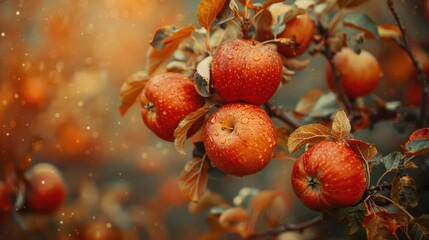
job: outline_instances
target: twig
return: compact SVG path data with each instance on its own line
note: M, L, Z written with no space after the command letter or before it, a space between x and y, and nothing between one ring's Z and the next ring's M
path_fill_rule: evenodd
M332 51L328 41L329 37L329 29L323 26L323 25L319 20L317 26L317 27L321 36L323 37L323 49L320 51L322 55L326 56L325 57L328 61L329 62L338 92L338 97L339 99L343 104L347 113L350 114L352 109L352 106L348 98L345 93L343 88L341 84L341 77L333 61L334 55L336 53L332 52Z
M380 191L389 190L392 188L392 184L390 183L383 183L385 184L380 184L373 186L372 186L367 190L373 194Z
M261 233L257 233L253 234L246 238L248 240L255 239L259 239L276 236L284 232L289 231L301 231L313 225L322 221L323 221L324 217L323 215L319 215L307 221L301 223L295 224L286 224L276 229L269 231L268 231Z
M280 108L273 103L272 102L268 102L263 105L266 107L268 113L271 117L275 117L279 119L294 129L296 129L300 127L301 125L298 123L297 123L291 119L286 115L283 112Z
M422 88L422 98L420 106L420 118L417 123L417 127L422 127L426 126L427 110L427 104L426 104L429 88L429 83L428 78L424 72L422 66L415 56L410 47L408 41L406 34L406 29L394 7L394 3L393 0L387 0L387 4L390 10L394 17L397 24L400 29L402 36L402 42L398 42L398 45L405 50L411 59L414 67L416 70L418 77L418 81Z

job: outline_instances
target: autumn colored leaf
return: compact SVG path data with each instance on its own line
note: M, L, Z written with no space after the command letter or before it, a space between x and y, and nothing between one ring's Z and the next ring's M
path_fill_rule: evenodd
M418 194L414 179L412 177L408 176L396 176L392 182L391 197L392 200L405 208L410 207L416 207L418 204Z
M301 59L291 58L284 58L282 59L284 66L290 70L302 70L306 68L310 63L310 59L300 60ZM294 44L296 42L294 42L290 44Z
M408 233L411 237L411 239L425 240L429 240L429 216L425 215L424 215L417 218L412 219L409 224L408 231Z
M331 132L332 136L339 140L344 139L348 139L350 135L351 129L350 121L349 120L345 112L346 111L341 110L336 113L332 124L332 130Z
M194 75L194 81L195 87L197 91L200 95L204 97L208 97L211 95L210 92L210 65L212 61L212 56L208 56L200 62L197 66L196 71Z
M193 214L196 214L202 212L202 211L210 209L216 206L222 206L227 207L227 205L221 195L210 191L205 191L202 196L198 202L190 202L188 206L188 211Z
M263 5L263 9L264 7L265 9L270 7L272 5L276 3L282 2L285 0L266 0Z
M374 158L377 154L378 153L377 149L375 145L364 142L364 141L352 139L349 139L345 141L347 142L347 143L350 147L360 158L366 162L368 162Z
M277 139L276 144L285 150L287 150L288 147L287 147L289 135L289 131L287 128L283 127L279 127L275 128L275 130Z
M403 155L399 152L394 152L384 156L381 160L388 172L389 171L390 171L398 168L402 160Z
M146 72L150 75L151 75L162 65L169 59L171 58L173 54L177 49L180 43L178 42L172 42L161 49L159 50L155 48L149 48L148 52L147 53L147 57Z
M427 139L417 139L406 144L406 151L405 155L410 156L420 155L424 155L429 154L429 140Z
M226 1L227 0L201 0L197 8L196 17L198 22L201 27L203 27L208 30L215 19L222 9Z
M287 24L289 21L295 18L300 15L305 14L307 11L304 9L296 7L294 7L285 13L283 17L283 23Z
M226 229L231 232L237 233L241 235L243 238L247 236L247 223L249 216L249 212L243 208L241 207L234 207L226 210L220 215L219 220L219 224Z
M227 0L224 5L220 12L218 14L216 18L218 21L217 25L218 24L221 24L230 20L234 19L235 17L236 12L238 11L238 7L234 0Z
M382 40L394 40L398 39L402 37L402 33L400 29L397 25L391 24L382 24L377 26L378 31L379 35Z
M323 95L323 91L321 89L317 88L315 88L306 93L301 97L296 106L295 109L296 112L304 114L307 114L312 110L316 103L319 98Z
M279 191L268 190L264 190L257 193L252 199L250 205L250 209L252 209L252 214L249 221L249 229L253 229L259 216L264 212L267 213L267 217L269 217L271 221L278 223L284 221L288 210L285 209L285 202L283 197L283 193ZM281 209L279 212L279 206Z
M156 30L153 36L153 37L149 42L150 45L156 49L160 50L161 49L166 45L164 41L166 39L173 34L176 29L176 26L172 25L166 25L168 26L164 26Z
M254 8L253 1L254 0L238 0L238 1L241 5L250 9L253 9Z
M325 126L321 124L315 123L314 124L310 124L302 126L295 130L290 136L288 140L288 149L290 153L294 152L301 147L306 144L315 144L322 141L331 136L330 134L330 130Z
M190 37L195 29L195 26L192 24L190 24L186 26L174 31L173 34L172 34L163 40L163 43L167 45L173 42L180 42L189 37Z
M188 131L194 124L196 122L200 119L207 113L209 109L209 105L205 104L205 105L196 110L196 111L189 114L183 119L181 121L176 129L175 128L174 135L175 139L174 144L176 149L179 153L186 154L184 150L184 144L187 138L187 135Z
M368 240L391 239L399 239L396 233L398 229L403 229L408 223L407 217L403 213L395 214L382 211L384 212L373 212L365 216L363 220L363 226L366 228Z
M351 8L356 7L368 1L369 0L338 0L337 2L339 7L342 8Z
M364 218L366 210L364 203L361 203L353 207L341 208L340 208L335 211L335 215L338 219L339 220L347 225L349 235L354 235L358 234L363 231L364 233L364 229L362 227L362 222Z
M183 196L190 201L196 202L200 200L206 187L208 180L207 171L209 167L208 163L205 160L205 158L195 158L190 160L186 163L184 168L180 174L179 179L179 188Z
M121 116L122 115L123 116L136 101L139 97L141 93L149 79L149 75L144 71L140 71L131 75L122 85L120 91L121 100L121 104L119 108Z
M380 38L377 25L376 24L372 18L366 14L350 14L345 18L343 22L344 26L356 29L364 32L366 36L368 36L371 38L375 39L379 39Z

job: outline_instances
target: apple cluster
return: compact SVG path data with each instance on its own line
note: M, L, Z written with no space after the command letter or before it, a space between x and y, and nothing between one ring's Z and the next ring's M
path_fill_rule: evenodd
M283 68L282 59L275 49L254 40L233 39L222 42L214 54L210 67L210 86L216 96L222 100L219 108L210 115L204 125L205 116L197 120L187 132L188 137L196 133L204 123L203 134L203 141L207 156L217 168L228 174L239 176L249 175L258 172L266 166L271 158L276 144L276 134L270 118L264 109L259 106L272 97L280 85ZM142 118L147 127L160 138L170 142L175 140L174 132L182 120L191 113L196 111L210 100L200 96L196 90L192 79L180 73L166 72L150 78L141 94Z

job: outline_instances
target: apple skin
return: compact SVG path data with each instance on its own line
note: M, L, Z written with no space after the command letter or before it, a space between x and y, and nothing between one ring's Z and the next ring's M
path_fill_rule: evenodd
M159 74L150 79L142 92L140 100L142 108L142 118L147 127L160 138L167 141L174 141L174 132L182 119L186 116L204 105L206 101L197 92L191 79L179 73L169 72ZM203 118L195 123L188 132L188 136L192 135L203 125Z
M365 96L371 93L376 87L382 74L381 68L376 58L370 53L364 50L358 55L350 48L346 47L334 55L333 61L341 77L341 84L346 95L353 98ZM326 70L326 77L328 85L331 90L336 91L336 87L334 78L331 67L328 63Z
M25 176L29 183L29 188L26 193L25 206L31 211L35 213L44 214L51 214L60 207L63 203L66 197L66 190L64 182L62 176L60 172L54 165L47 163L38 163L31 167L25 174Z
M291 181L294 192L304 205L313 210L318 211L322 211L339 207L349 207L354 205L360 201L365 191L367 184L366 173L361 159L348 147L343 143L339 142L323 141L313 146L296 160L293 167Z
M218 48L213 57L211 65L211 84L220 98L226 102L235 102L242 101L258 105L262 104L272 97L278 88L281 81L283 67L281 58L275 50L256 41L248 40L234 39L223 42Z
M205 126L204 131L203 141L207 156L220 170L228 174L236 176L243 176L253 174L262 170L270 162L276 143L276 136L274 128L270 118L267 114L261 107L250 104L237 102L224 105L215 111L209 118Z

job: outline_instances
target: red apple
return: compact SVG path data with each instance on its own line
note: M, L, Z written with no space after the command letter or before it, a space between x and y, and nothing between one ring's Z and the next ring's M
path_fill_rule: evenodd
M208 121L205 126L203 140L207 155L216 167L228 174L238 176L243 176L256 173L263 169L269 162L272 156L276 143L276 136L274 128L270 118L264 110L258 106L245 103L230 103L221 107L210 116Z
M65 186L62 176L60 172L54 165L47 163L38 163L30 168L25 175L29 183L29 188L26 193L26 197L25 204L28 209L33 212L43 214L51 214L60 207L63 203L66 197L66 193Z
M370 53L364 50L360 54L356 54L351 48L343 48L341 51L335 54L333 61L339 74L341 75L341 83L346 96L354 98L368 95L374 90L377 85L382 74L380 66L376 58ZM326 77L328 85L333 91L336 91L336 87L334 77L330 66L328 63L326 70Z
M141 94L142 117L144 122L149 129L159 137L167 141L174 141L174 131L182 119L190 113L194 112L205 104L204 98L202 97L196 92L193 81L189 78L179 73L167 72L156 76L150 79ZM200 128L203 123L203 119L200 119L188 132L188 136L192 135Z
M362 161L351 149L341 142L323 141L313 146L296 160L292 170L292 175L291 182L294 191L303 204L309 208L316 211L321 211L338 207L347 207L352 206L360 201L365 191L367 183L365 170Z
M281 58L275 50L256 41L248 40L234 39L223 42L218 48L213 57L211 65L211 83L216 92L224 101L229 102L243 101L259 105L264 103L273 96L279 86L282 76L283 67Z

